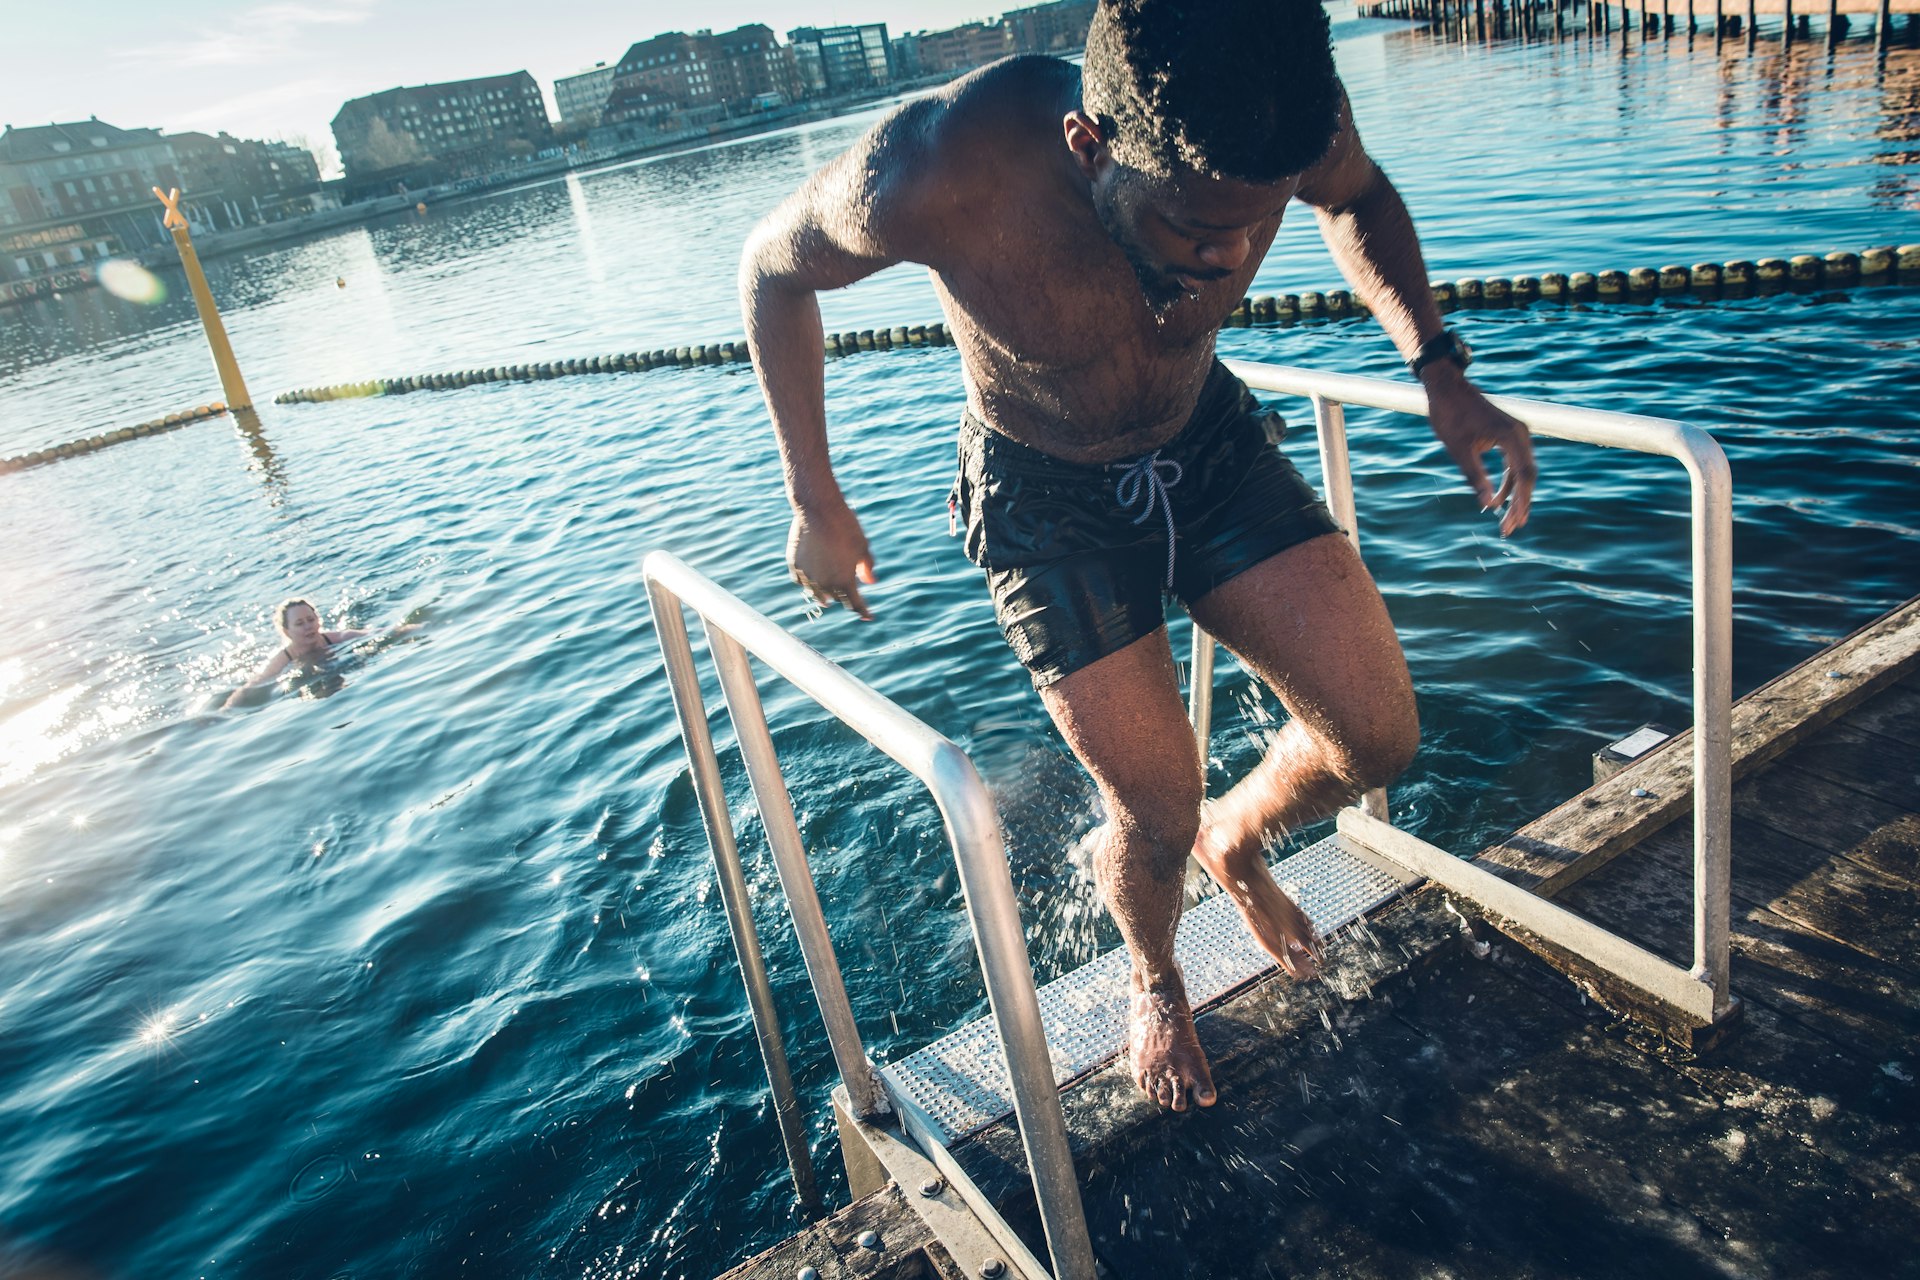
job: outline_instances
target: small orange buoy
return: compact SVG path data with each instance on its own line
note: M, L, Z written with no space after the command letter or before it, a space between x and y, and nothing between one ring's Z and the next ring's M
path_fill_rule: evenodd
M415 207L417 215L425 216L427 212L427 205L423 202L418 202Z
M341 289L346 288L346 282L343 277L336 277L336 286Z

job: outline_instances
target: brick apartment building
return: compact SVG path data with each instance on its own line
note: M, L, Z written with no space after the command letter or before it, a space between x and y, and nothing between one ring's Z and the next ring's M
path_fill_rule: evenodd
M554 83L555 99L562 126L582 129L595 127L602 122L617 69L601 61L593 68L569 77L557 78Z
M897 58L905 70L914 75L958 74L1014 54L1072 52L1083 48L1095 8L1095 0L1060 0L1007 12L996 23L975 22L948 29L910 34L895 42Z
M526 71L510 74L388 90L345 102L331 123L349 187L357 196L492 171L509 159L530 156L553 145L552 131L538 85Z
M779 43L771 29L763 24L748 24L718 35L708 30L663 33L631 46L618 62L604 114L605 124L639 124L661 130L693 127L730 116L787 104L800 95L792 49Z
M306 211L318 186L318 168L311 154L290 144L193 133L165 135L154 129L126 129L95 120L5 130L0 136L0 289L9 298L24 298L89 281L99 261L170 243L152 187L182 189L182 209L197 232L215 231L263 222Z

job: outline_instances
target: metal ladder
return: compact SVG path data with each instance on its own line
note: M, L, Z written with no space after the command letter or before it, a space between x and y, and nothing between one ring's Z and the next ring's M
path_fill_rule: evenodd
M1068 1143L1058 1086L1113 1058L1125 1045L1126 954L1118 949L1036 991L995 807L974 765L958 746L681 561L658 551L644 561L644 574L691 770L798 1197L813 1212L819 1198L687 631L685 607L700 615L841 1081L833 1098L850 1175L921 1188L909 1202L969 1274L1091 1280L1097 1273ZM1497 397L1493 402L1538 435L1663 455L1683 463L1691 484L1694 664L1695 955L1686 971L1552 903L1390 825L1383 792L1340 814L1337 834L1276 864L1275 874L1325 933L1429 879L1624 981L1658 1004L1706 1025L1729 1017L1728 966L1731 710L1731 483L1724 453L1704 430L1667 420ZM991 1015L877 1071L866 1057L767 725L749 654L819 703L926 785L944 819L985 981ZM1231 360L1228 367L1256 390L1308 397L1314 408L1328 506L1358 543L1343 407L1352 404L1425 416L1425 394L1417 385ZM1010 1114L1017 1119L1051 1264L1036 1258L950 1154L955 1143ZM1177 947L1195 1008L1270 968L1223 895L1207 899L1183 917ZM1189 696L1191 717L1204 759L1210 731L1213 641L1195 627Z

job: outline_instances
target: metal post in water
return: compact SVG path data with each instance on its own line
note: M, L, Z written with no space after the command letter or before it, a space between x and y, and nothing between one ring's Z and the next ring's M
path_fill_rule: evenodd
M1783 39L1783 48L1789 48L1794 38L1793 26L1794 22L1793 5L1792 0L1784 0L1782 41Z
M1826 20L1827 20L1827 46L1830 51L1836 46L1839 38L1839 25L1837 19L1837 0L1828 0Z
M208 340L229 410L251 409L252 402L196 252L192 245L187 221L178 208L180 193L177 187L164 194L155 186L151 191L167 208L163 224L169 229L178 251L197 310Z
M648 581L649 598L690 768L691 778L715 864L721 896L746 991L759 1048L767 1072L777 1120L798 1199L809 1216L817 1220L825 1215L810 1159L806 1130L785 1052L770 982L762 955L704 707L680 602L664 585Z
M1876 43L1876 51L1883 56L1888 48L1888 30L1890 23L1890 0L1879 0L1879 4L1875 35Z
M1747 0L1745 17L1746 29L1746 42L1749 52L1753 51L1757 37L1757 28L1755 12L1755 0Z

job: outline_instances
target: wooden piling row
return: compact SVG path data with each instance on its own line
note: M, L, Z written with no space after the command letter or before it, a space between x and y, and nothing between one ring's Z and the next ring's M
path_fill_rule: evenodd
M1360 16L1392 18L1422 22L1435 33L1461 39L1530 38L1543 34L1544 15L1551 11L1553 36L1564 37L1569 19L1579 19L1581 3L1587 4L1583 28L1589 39L1611 36L1614 20L1613 6L1618 3L1621 52L1628 52L1636 28L1643 40L1674 35L1681 29L1673 0L1374 0L1359 7ZM1756 0L1746 0L1744 16L1727 13L1726 0L1713 0L1712 28L1717 49L1725 37L1744 34L1751 49L1757 37ZM1811 12L1795 9L1794 0L1782 0L1781 40L1786 44L1812 37ZM1826 44L1830 50L1851 31L1853 21L1839 10L1838 0L1826 0ZM1879 0L1873 35L1877 49L1886 50L1893 16L1891 0ZM1685 30L1690 39L1697 33L1701 19L1694 0L1686 0ZM1908 14L1907 40L1911 44L1920 33L1920 15Z

